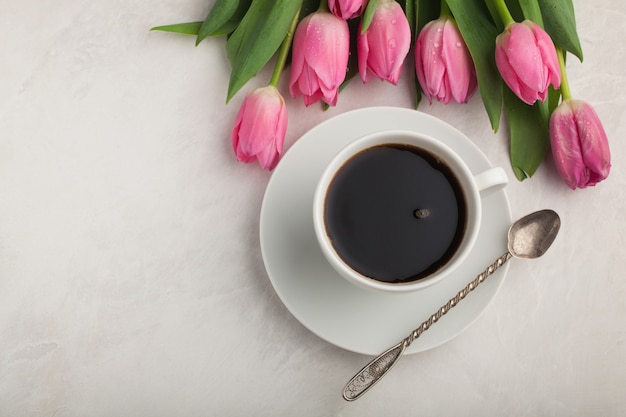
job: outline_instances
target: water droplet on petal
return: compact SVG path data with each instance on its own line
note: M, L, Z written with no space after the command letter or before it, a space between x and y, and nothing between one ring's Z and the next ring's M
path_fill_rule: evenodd
M462 43L460 42L456 42L456 46L457 48L461 48L462 47Z

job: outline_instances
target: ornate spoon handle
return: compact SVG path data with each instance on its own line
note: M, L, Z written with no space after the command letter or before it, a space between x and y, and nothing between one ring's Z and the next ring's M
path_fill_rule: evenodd
M348 401L353 401L359 398L383 377L395 364L408 346L420 336L423 332L427 330L453 307L455 306L488 277L509 260L513 256L508 252L500 257L473 280L469 283L444 305L441 307L408 336L396 345L390 348L375 358L350 379L343 390L343 398Z

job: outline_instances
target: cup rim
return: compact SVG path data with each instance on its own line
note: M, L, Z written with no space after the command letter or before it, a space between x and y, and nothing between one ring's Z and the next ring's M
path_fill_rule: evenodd
M482 212L480 193L473 179L474 175L465 162L452 148L432 136L409 130L385 130L362 136L350 142L335 154L326 166L318 181L314 194L313 205L313 220L315 233L320 249L331 266L341 275L350 282L363 288L393 293L402 293L414 291L428 287L442 280L456 269L467 257L474 245L479 232ZM326 232L324 218L326 191L336 173L351 157L370 148L387 144L404 144L423 148L446 161L458 178L466 200L467 214L465 229L462 241L458 249L449 261L438 270L426 277L413 281L401 283L391 283L377 280L362 274L351 268L336 252ZM419 146L427 142L430 146Z

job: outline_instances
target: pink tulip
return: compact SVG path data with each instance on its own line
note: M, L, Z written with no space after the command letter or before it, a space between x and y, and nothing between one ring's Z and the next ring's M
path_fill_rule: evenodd
M290 87L290 92L293 97L304 96L304 101L307 106L322 100L328 104L334 106L337 100L338 90L346 75L349 53L349 46L350 36L347 22L328 12L319 11L305 17L298 25L295 33L293 42Z
M411 33L408 21L401 7L395 0L379 0L370 25L364 35L359 27L357 38L358 66L362 82L369 82L373 75L381 80L390 82L395 85L398 81L404 60L408 54L411 44Z
M530 105L534 104L538 100L545 101L548 93L548 88L550 84L556 89L560 88L561 76L555 47L550 37L541 27L528 19L520 23L511 23L506 28L496 39L496 47L495 54L496 64L505 82L509 87L521 100Z
M433 97L447 104L453 99L459 103L466 103L475 91L477 87L477 81L473 61L465 43L454 20L446 16L430 22L423 27L416 42L415 53L416 72L419 82L431 103Z
M277 89L270 85L255 90L247 94L237 115L232 132L232 145L238 160L247 163L257 159L264 169L271 170L276 166L282 153L287 124L287 112L284 100Z
M550 136L553 156L558 172L571 189L590 187L607 178L610 170L610 152L607 137L601 122L593 108L585 101L569 99L562 102L554 111L550 119Z
M347 20L359 16L363 11L366 4L366 0L328 0L328 6L331 12L338 17Z

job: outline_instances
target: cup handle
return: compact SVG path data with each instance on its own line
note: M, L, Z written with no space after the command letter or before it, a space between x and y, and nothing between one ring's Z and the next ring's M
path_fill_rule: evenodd
M508 177L506 173L502 167L494 167L475 175L474 180L478 189L481 194L487 191L494 191L498 190L502 188L508 184Z

